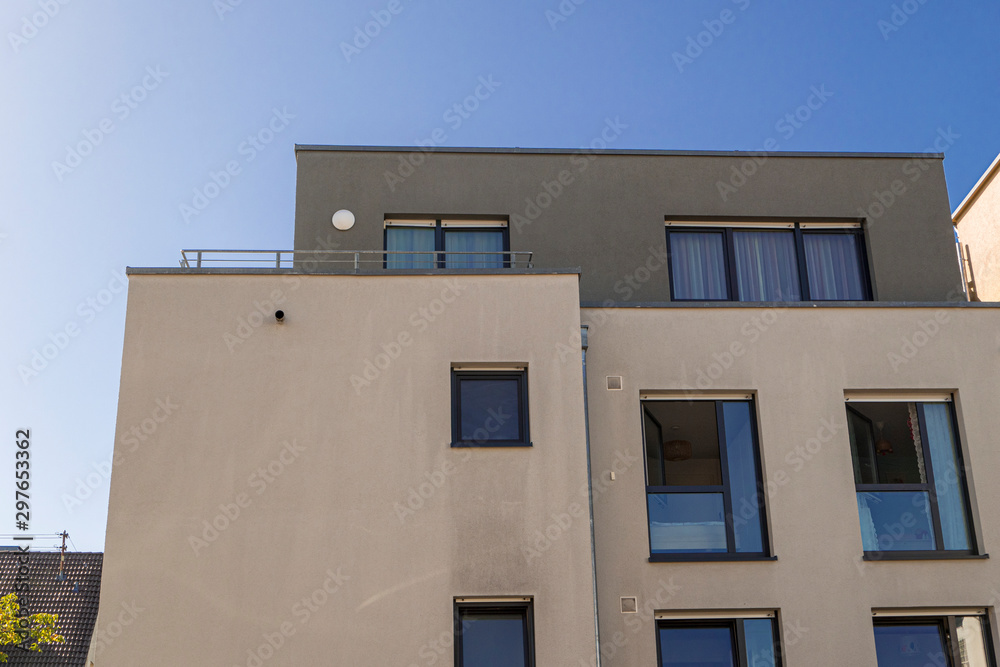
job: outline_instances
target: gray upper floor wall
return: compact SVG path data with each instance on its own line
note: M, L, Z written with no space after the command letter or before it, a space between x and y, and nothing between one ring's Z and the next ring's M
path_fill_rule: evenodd
M665 222L667 218L780 220L785 221L862 221L874 299L883 302L928 302L964 300L961 272L956 253L941 154L720 153L645 151L589 152L564 150L483 149L422 149L370 147L297 146L295 249L383 250L385 218L395 216L482 216L508 219L510 251L532 251L535 268L581 268L581 298L584 304L669 302ZM351 230L337 231L331 225L331 215L340 208L354 212L357 222Z

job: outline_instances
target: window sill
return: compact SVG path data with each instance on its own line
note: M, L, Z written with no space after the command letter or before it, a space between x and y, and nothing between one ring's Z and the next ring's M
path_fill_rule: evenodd
M758 561L776 561L778 556L769 556L758 554L703 553L673 553L669 554L651 554L648 560L650 563L669 562L735 562Z
M972 554L960 552L950 552L946 551L934 552L908 552L904 551L892 552L870 552L866 551L863 556L863 560L872 562L885 561L910 561L933 560L984 560L989 558L989 554Z
M458 441L450 443L450 448L528 448L533 447L533 442L511 442L507 441L495 442L486 442L482 443L472 442Z

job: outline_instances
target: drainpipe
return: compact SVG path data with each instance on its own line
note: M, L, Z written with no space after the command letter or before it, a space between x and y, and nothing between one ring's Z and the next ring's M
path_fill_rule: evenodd
M595 625L596 667L601 667L601 649L599 629L598 602L598 590L596 560L596 547L594 521L594 502L589 419L589 410L587 376L588 325L581 325L581 345L585 423L585 432L587 463L588 493L590 528L591 558L593 589L594 621Z

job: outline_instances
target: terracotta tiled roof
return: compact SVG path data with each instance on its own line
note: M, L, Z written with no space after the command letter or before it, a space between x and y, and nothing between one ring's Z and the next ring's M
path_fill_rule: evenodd
M31 613L41 612L58 614L58 631L67 639L64 644L43 645L41 653L28 652L12 647L0 647L0 651L8 653L10 666L84 666L97 616L103 558L103 553L65 553L64 580L59 581L60 554L49 552L29 552L29 573L30 593L19 595L19 601ZM0 551L0 596L14 591L18 551Z

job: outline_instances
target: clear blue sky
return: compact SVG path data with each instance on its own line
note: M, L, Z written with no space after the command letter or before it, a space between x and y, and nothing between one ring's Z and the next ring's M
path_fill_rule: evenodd
M30 427L33 482L32 532L51 533L66 529L82 550L103 550L109 485L98 470L112 456L126 300L113 275L127 266L177 266L180 248L289 248L293 237L295 169L293 143L413 145L441 128L448 146L582 147L599 133L607 117L628 125L614 148L760 150L768 138L793 151L921 151L931 147L940 130L960 135L946 151L945 167L953 206L960 201L1000 150L1000 3L984 0L953 4L938 0L814 2L764 2L760 0L583 1L551 0L481 3L428 0L344 2L201 0L129 3L104 0L8 0L0 11L0 147L0 259L5 297L0 390L1 477L3 533L13 533L14 430ZM204 209L186 220L180 209L231 160L241 169ZM823 86L832 95L794 133L776 124ZM474 92L481 77L494 82L494 91L460 125L448 109ZM260 150L241 143L270 123L275 110L295 116ZM18 366L30 367L33 353L65 342L37 375L22 379ZM367 28L377 36L352 44L374 12L387 25ZM67 157L67 147L82 143L84 155Z

